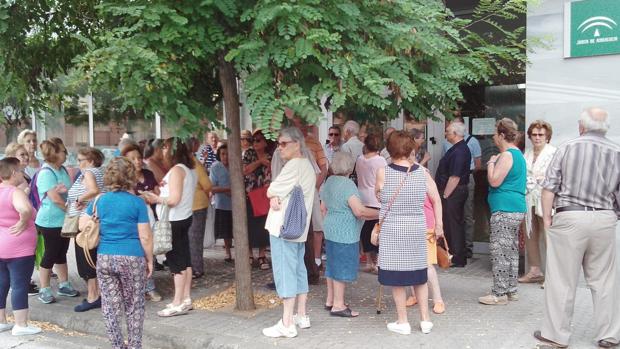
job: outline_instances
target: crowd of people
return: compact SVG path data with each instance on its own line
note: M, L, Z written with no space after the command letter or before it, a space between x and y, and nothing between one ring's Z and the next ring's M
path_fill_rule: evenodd
M360 138L360 125L352 120L329 128L327 145L321 146L313 128L287 109L290 126L281 130L276 142L267 139L261 130L241 132L241 142L245 198L231 198L228 145L210 131L203 146L198 139L157 139L141 144L126 140L119 144L118 154L104 166L104 156L97 148L87 147L77 150L78 168L66 168L67 149L59 137L37 142L36 133L26 129L7 149L0 166L0 331L12 329L14 335L36 334L42 330L28 323L28 295L33 293L32 272L38 266L38 300L46 305L62 297L80 296L69 280L67 263L74 263L87 286L87 295L75 308L76 313L101 308L113 348L141 348L145 301L161 301L151 274L158 264L153 255L153 225L158 220L171 222L172 249L165 254L165 264L173 276L174 294L171 302L156 313L161 318L187 314L193 308L191 294L192 279L204 277L203 248L206 224L212 224L216 239L224 239L225 262L232 263L232 200L246 200L250 263L255 269L272 270L275 290L283 300L282 319L262 332L267 337L296 337L298 328L311 328L306 306L310 284L319 284L319 276L324 273L327 292L324 306L331 316L353 318L360 315L345 298L346 285L357 281L361 257L366 262L361 271L377 274L379 284L391 287L397 319L387 324L387 330L400 334L412 333L406 307L419 305L419 329L423 334L432 332L431 312L438 315L446 311L436 270L438 241L444 239L453 255L451 267L464 267L472 256L474 171L482 169L480 145L459 117L446 125L444 150L434 178L426 167L431 159L423 131L387 129L383 134L370 132ZM534 121L521 136L516 123L509 118L498 119L493 140L498 152L487 161L488 201L490 209L490 250L493 276L491 292L477 299L483 305L505 305L518 299L518 283L545 282L545 321L534 337L560 347L567 344L578 270L583 262L587 281L594 290L597 338L601 347L616 345L620 338L618 313L612 310L617 298L614 253L601 251L611 245L617 217L613 210L620 195L620 149L604 137L609 124L606 111L590 109L581 114L579 138L558 148L551 146L552 126L542 120ZM93 250L75 245L75 261L66 261L71 239L95 219L100 223L100 243ZM529 269L519 278L519 230L524 231ZM586 184L576 174L590 168L602 183ZM6 322L6 300L10 287L15 326ZM67 231L66 221L74 216L80 218L77 231ZM533 145L524 154L517 145L524 135ZM574 243L566 234L584 234L584 238ZM576 157L585 155L591 164L582 167ZM127 320L127 338L123 339L122 312ZM52 274L58 276L57 290L51 289ZM587 233L596 229L597 240ZM551 206L557 212L551 223ZM214 220L207 219L213 209Z

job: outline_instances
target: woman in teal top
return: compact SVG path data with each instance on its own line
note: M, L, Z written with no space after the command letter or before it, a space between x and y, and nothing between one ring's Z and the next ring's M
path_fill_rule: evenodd
M67 192L72 182L68 173L62 165L66 160L67 151L62 141L58 138L52 138L42 142L40 147L45 163L36 176L36 185L41 202L35 222L38 233L43 235L45 250L40 265L39 275L40 283L40 290L38 298L42 303L47 304L56 302L50 286L50 277L52 269L55 265L59 280L58 290L57 294L61 296L74 297L79 295L68 280L68 272L66 256L70 239L60 236L65 216Z
M504 118L497 122L496 131L493 137L495 143L500 150L501 154L492 156L487 164L488 180L490 186L488 200L492 214L490 222L490 247L493 277L492 294L478 298L480 303L490 305L507 304L509 300L517 300L518 256L518 234L519 228L525 216L526 208L525 196L526 188L526 162L521 152L515 144L519 135L516 123L510 119Z
M325 217L324 222L325 246L327 257L326 269L325 273L328 291L325 306L332 316L347 317L359 316L358 312L351 311L345 303L344 299L345 283L356 281L359 262L359 244L361 228L364 220L378 219L378 210L365 207L361 201L359 192L353 181L349 177L353 170L356 161L349 152L335 152L330 167L333 175L329 177L322 187L320 196L322 201L321 208Z

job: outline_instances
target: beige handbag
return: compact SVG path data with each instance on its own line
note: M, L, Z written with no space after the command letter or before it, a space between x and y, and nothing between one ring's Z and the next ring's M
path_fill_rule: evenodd
M93 204L93 215L89 219L89 220L84 227L81 232L79 232L75 238L75 242L84 250L85 257L89 265L94 268L96 267L94 262L91 257L89 251L97 247L99 243L99 234L100 226L99 219L97 215L96 205L99 198L99 195L95 200Z
M72 238L76 236L78 234L79 230L79 215L74 216L70 216L66 213L60 235L64 238Z

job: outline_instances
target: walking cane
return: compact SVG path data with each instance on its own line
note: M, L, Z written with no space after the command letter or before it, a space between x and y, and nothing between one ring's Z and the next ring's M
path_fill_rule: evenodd
M382 304L383 291L384 291L383 285L380 285L377 296L376 301L376 314L381 314Z

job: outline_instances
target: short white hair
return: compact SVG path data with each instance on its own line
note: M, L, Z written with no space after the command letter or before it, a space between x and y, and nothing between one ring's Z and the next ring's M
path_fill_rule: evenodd
M351 153L343 151L339 151L334 153L332 161L330 167L332 174L340 176L346 176L350 175L353 171L355 164L355 159Z
M590 131L597 131L606 134L610 127L609 118L608 112L602 109L598 108L588 108L581 113L579 123L585 130Z
M454 134L458 135L456 136L464 137L466 129L466 127L464 123L457 121L452 121L449 126Z
M360 131L360 127L359 123L353 120L348 120L344 125L344 132L348 132L355 136L358 135L359 131Z

